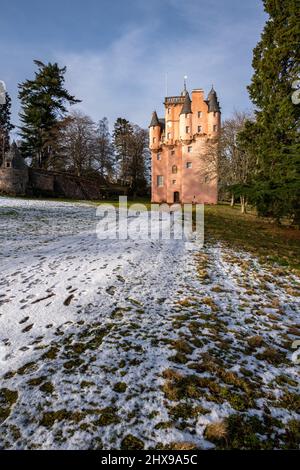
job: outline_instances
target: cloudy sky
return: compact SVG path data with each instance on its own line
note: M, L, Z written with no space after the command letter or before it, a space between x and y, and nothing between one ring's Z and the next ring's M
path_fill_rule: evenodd
M142 126L148 125L151 113L155 108L161 116L163 112L162 102L166 91L166 74L168 95L178 95L183 87L183 76L188 75L188 88L203 88L207 93L213 83L218 93L224 117L228 117L234 109L242 110L251 108L246 88L252 73L251 64L253 48L258 41L266 18L263 9L261 0L71 0L54 0L47 2L39 0L12 0L0 3L0 80L4 80L13 99L13 121L18 122L19 103L17 99L17 84L33 76L34 68L32 60L55 61L67 66L66 84L70 91L82 100L80 109L97 120L107 115L111 123L120 115Z

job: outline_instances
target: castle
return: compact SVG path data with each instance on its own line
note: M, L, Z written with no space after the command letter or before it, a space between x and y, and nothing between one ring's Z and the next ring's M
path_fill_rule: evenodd
M166 97L164 102L165 110L165 119L159 119L155 110L150 124L150 145L152 165L152 203L199 203L216 204L218 199L217 148L221 122L221 113L216 91L212 88L206 100L202 89L196 89L192 91L191 98L184 84L184 89L180 96Z

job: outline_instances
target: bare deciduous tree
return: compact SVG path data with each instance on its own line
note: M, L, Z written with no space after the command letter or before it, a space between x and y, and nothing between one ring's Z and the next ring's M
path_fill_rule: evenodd
M93 168L93 162L95 159L95 141L96 133L95 124L90 117L78 111L73 111L64 121L60 130L60 140L59 138L61 160L63 158L64 169L75 173L79 176L82 176L85 171Z
M231 205L234 205L236 195L240 196L241 208L242 213L246 213L247 201L245 189L253 174L255 167L255 158L250 152L245 150L239 141L239 134L245 126L246 121L251 118L246 112L235 112L232 118L228 119L224 122L222 127L219 145L219 175L220 189L223 193L227 191L231 192Z

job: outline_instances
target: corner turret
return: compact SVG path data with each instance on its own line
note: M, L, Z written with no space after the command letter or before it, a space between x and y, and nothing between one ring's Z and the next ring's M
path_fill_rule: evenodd
M160 147L161 133L162 129L161 128L161 124L158 118L156 111L152 112L152 117L151 122L149 127L150 129L149 135L150 139L150 149L153 150L158 150Z

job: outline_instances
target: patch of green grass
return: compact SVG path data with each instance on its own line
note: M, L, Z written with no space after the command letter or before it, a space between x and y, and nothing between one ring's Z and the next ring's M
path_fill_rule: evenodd
M124 437L121 443L121 450L142 450L144 449L144 445L143 441L134 436L130 434L128 434L128 435Z
M18 392L14 390L6 389L8 388L1 388L0 391L0 423L1 423L7 419L7 418L10 414L12 406L15 404L18 398Z
M120 418L117 416L117 412L116 408L112 407L108 407L102 410L100 416L94 424L100 426L106 426L114 424L118 424L120 422Z
M88 388L93 386L95 385L94 382L88 381L82 381L80 385L80 387L84 389L84 388Z
M239 415L232 415L223 421L223 432L218 435L218 433L214 434L209 432L204 433L210 440L215 443L218 449L250 450L260 449L264 449L264 444L257 434L258 432L262 432L264 429L259 419L255 417L246 417Z
M56 346L51 346L49 350L42 355L42 359L56 360L59 350Z
M38 367L36 363L34 362L30 362L21 367L17 370L17 374L22 375L24 375L31 372L35 371Z
M285 429L284 442L283 448L286 449L292 449L299 450L300 436L300 421L298 420L290 420L287 424Z
M269 221L258 217L252 213L243 215L239 211L238 207L233 208L228 205L220 204L215 206L205 206L205 235L206 243L213 241L220 241L233 248L238 249L245 250L259 257L261 261L272 264L276 263L284 267L288 267L292 268L296 271L300 272L300 231L295 229L275 225Z
M40 425L45 427L47 428L51 428L56 423L54 422L70 421L74 423L78 423L85 418L85 414L81 412L69 411L65 409L60 409L62 410L54 411L48 411L44 413L40 421Z
M178 401L182 399L189 398L199 398L201 395L201 379L195 375L184 376L175 372L169 369L162 374L166 380L163 386L163 391L165 394L166 398L172 401Z
M197 416L200 415L206 414L210 412L209 410L199 405L198 406L194 406L190 404L186 403L179 403L179 404L175 406L170 408L169 411L170 416L175 420L182 419L187 420Z
M275 408L276 407L283 408L292 411L299 412L300 408L300 395L296 393L293 393L286 391L282 397L274 403Z
M178 352L173 356L169 357L169 360L176 363L181 364L186 364L188 361L188 359L185 354L181 353L182 352Z
M29 386L33 386L36 387L41 385L47 378L46 376L40 376L42 377L38 377L31 379L27 382Z
M64 361L63 367L68 370L71 370L77 368L84 363L84 361L78 358L74 360L69 360L65 362Z
M167 421L165 422L161 422L157 423L154 427L154 429L159 430L169 429L170 428L174 426L174 423L171 421Z
M39 389L43 392L47 393L48 394L52 394L54 391L55 390L53 384L50 382L46 382L42 384Z
M127 386L125 382L119 382L114 385L113 390L119 393L125 393L127 389Z
M257 359L266 361L271 364L276 366L281 364L287 362L287 358L286 357L282 352L270 347L266 347L263 352L256 355Z

